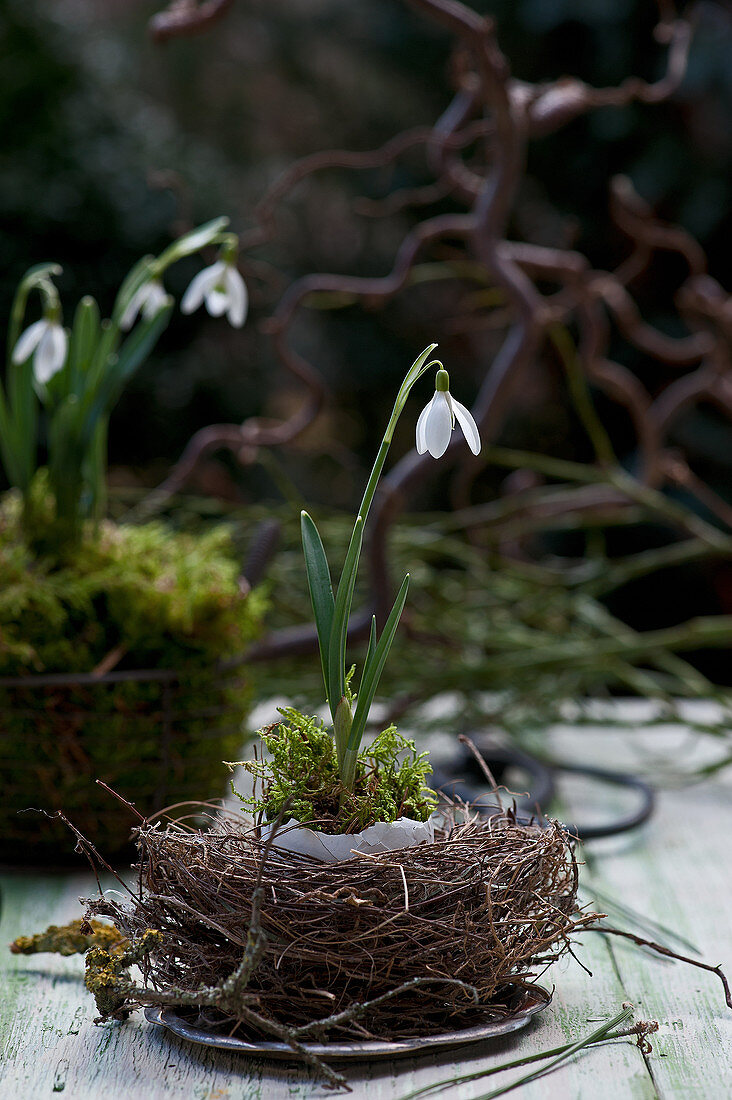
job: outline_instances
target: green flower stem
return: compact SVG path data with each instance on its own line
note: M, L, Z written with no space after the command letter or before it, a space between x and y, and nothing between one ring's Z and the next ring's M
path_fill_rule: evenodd
M38 289L43 296L47 306L51 308L58 308L59 304L58 294L49 277L61 275L62 269L59 265L52 263L44 263L32 267L21 281L12 304L8 329L7 353L9 361L20 334L24 319L28 296L33 289Z
M422 374L434 364L427 359L437 344L430 344L417 358L405 377L399 390L356 517L336 595L329 635L326 639L319 627L318 637L329 705L333 721L340 773L344 788L353 789L358 749L366 718L361 707L356 728L352 729L353 717L350 702L346 696L346 644L353 594L360 556L364 527L383 469L396 425L406 403L410 390ZM364 678L370 677L370 700L391 644L392 637L387 637L382 651L379 669L374 679L368 666L364 670ZM309 586L314 609L319 605L318 596L314 589L314 575L307 548L305 549ZM306 526L311 522L304 516Z
M363 530L380 479L396 425L403 409L412 386L431 364L427 362L428 357L437 345L432 343L418 357L408 372L400 388L363 496L351 536L335 600L335 610L327 646L327 653L323 651L324 640L319 637L322 664L327 673L327 695L332 717L335 725L337 711L344 696L345 674L346 670L345 645L351 608L353 589L358 568ZM313 586L308 578L311 595Z
M154 276L159 276L170 266L182 258L193 254L208 246L216 244L228 244L235 235L225 232L229 222L228 217L219 217L194 229L171 244L164 251L154 262Z
M358 514L363 520L365 524L378 484L398 420L405 405L410 391L413 386L419 378L433 363L427 362L427 358L437 345L432 343L419 356L408 372L398 392L388 424L378 453L363 495Z

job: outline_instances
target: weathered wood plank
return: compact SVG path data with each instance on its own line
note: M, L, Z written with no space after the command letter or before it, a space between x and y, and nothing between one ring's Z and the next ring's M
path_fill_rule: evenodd
M652 958L634 948L588 933L577 953L594 974L590 979L574 960L554 968L545 980L556 985L555 1002L529 1030L494 1044L432 1059L360 1065L347 1070L356 1097L371 1100L395 1100L418 1086L574 1039L614 1013L627 998L662 1024L647 1062L629 1040L590 1051L547 1078L519 1091L523 1100L644 1100L680 1098L719 1100L732 1092L732 1014L725 1007L715 976ZM146 1023L139 1013L126 1024L93 1025L94 1005L83 986L81 958L15 957L4 952L0 958L0 1096L41 1097L64 1091L76 1100L183 1100L241 1100L322 1097L333 1095L301 1068L250 1062L184 1044ZM587 845L592 876L607 891L695 940L710 961L732 964L727 911L731 880L732 801L729 785L720 782L662 797L655 820L638 836ZM4 876L0 942L80 915L77 898L94 890L90 876ZM623 758L622 738L584 731L558 730L555 742L565 751L616 767ZM488 1087L479 1081L447 1094L449 1100L472 1100ZM567 794L568 812L580 810L581 795L577 789ZM509 1081L521 1072L515 1070L504 1075Z
M732 939L729 909L732 894L732 776L727 775L681 791L661 792L654 816L640 833L587 844L588 879L608 893L695 943L704 962L721 965L732 979ZM648 1060L649 1070L662 1100L732 1096L732 1012L725 1005L721 984L714 975L664 959L616 938L607 946L627 993L643 1017L658 1020L661 1029L652 1040L654 1051ZM555 733L554 747L577 759L613 768L637 766L640 744L652 745L656 752L684 743L676 731L643 733L642 727L630 734L598 730L589 740L572 728Z
M648 832L642 860L608 855L592 861L597 881L616 896L623 896L648 915L674 928L697 945L705 962L721 963L729 977L732 973L729 906L732 889L732 865L729 840L732 823L729 790L709 787L662 799L656 816ZM661 1025L650 1063L653 1076L661 1096L683 1098L732 1096L732 1012L725 1006L720 982L714 975L653 957L630 944L616 941L611 947L620 974L632 1000L639 1005L645 1017L657 1019Z

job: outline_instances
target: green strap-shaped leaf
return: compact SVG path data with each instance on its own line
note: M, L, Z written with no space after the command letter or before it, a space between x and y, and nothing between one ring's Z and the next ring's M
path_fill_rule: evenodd
M17 486L22 475L21 468L16 451L15 442L12 429L12 424L2 383L0 381L0 453L5 474L11 485Z
M99 370L96 357L92 372L96 385L91 385L84 395L82 406L83 421L82 442L85 448L89 446L99 418L108 415L116 403L126 383L147 357L168 323L173 305L172 301L149 320L139 323L125 341L116 355L110 354Z
M84 455L79 436L79 421L80 415L78 397L74 394L69 394L54 411L49 421L48 440L48 461L49 477L56 501L56 519L70 530L74 529L78 520L78 506L82 483L82 465Z
M144 362L169 322L174 303L170 300L151 318L138 323L119 349L116 365L113 374L115 382L119 388L113 397L116 401L124 385Z
M85 395L94 393L110 367L113 356L116 360L116 354L120 336L119 329L110 320L103 320L100 327L100 338L87 373L83 380L82 393Z
M79 378L87 373L91 364L101 336L101 320L98 305L92 296L85 296L79 303L76 310L70 339L69 356L69 386L71 392L79 393Z
M347 631L363 536L363 518L359 515L354 526L336 596L328 652L328 696L332 716L335 718L335 711L345 692L345 655Z
M66 361L62 369L56 372L38 393L49 414L56 408L71 394L76 394L80 401L88 384L86 377L95 355L101 334L101 323L98 305L92 297L86 295L77 305L71 330Z
M348 745L349 753L357 752L366 724L368 716L389 651L391 647L406 600L410 577L407 573L402 583L380 639L373 652L368 655L359 692Z
M81 505L82 515L86 518L92 518L98 523L103 517L106 511L107 496L106 481L108 434L108 417L101 417L97 423L91 444L84 456L82 467L83 488Z
M11 364L7 377L8 393L9 431L17 467L18 480L14 482L23 492L28 488L36 468L38 439L38 401L34 386L33 357L20 364Z
M328 656L334 610L334 600L331 579L327 560L321 538L314 522L306 511L301 511L301 535L306 567L307 578L317 633L326 694L330 702L328 674Z
M369 640L363 668L362 679L362 685L365 680L375 652L377 642L376 629L376 617L374 614L371 620Z

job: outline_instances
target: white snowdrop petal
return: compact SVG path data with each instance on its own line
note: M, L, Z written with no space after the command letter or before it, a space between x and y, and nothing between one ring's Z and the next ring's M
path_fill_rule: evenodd
M453 427L452 416L446 393L440 391L435 394L425 424L425 437L427 444L427 449L433 458L440 458L445 452L449 444Z
M241 327L246 319L248 304L248 295L246 285L239 271L231 264L227 264L225 275L225 282L229 297L229 304L227 314L229 322L235 327Z
M34 375L39 384L46 384L62 367L65 359L66 347L66 339L64 331L57 325L49 324L39 343L34 356L33 363Z
M55 369L59 370L63 368L66 361L68 346L68 336L66 331L59 323L51 326L54 347L55 361Z
M181 313L191 313L201 305L205 297L215 285L223 273L224 265L222 261L218 261L212 265L204 269L195 276L184 294L181 303Z
M426 431L426 421L435 399L436 393L422 411L418 419L416 427L416 449L419 454L423 454L427 450Z
M135 291L127 305L120 319L120 328L124 331L129 330L132 326L145 301L145 295L148 288L144 285Z
M41 340L48 327L48 321L42 319L29 326L20 336L12 352L12 359L13 363L18 364L22 363L30 356Z
M477 425L471 413L464 405L452 398L452 406L454 414L462 430L469 447L474 455L479 455L481 450L481 444L480 437Z
M206 290L208 287L208 272L205 270L196 275L191 282L184 294L180 304L181 312L185 314L191 313L199 307L203 301Z
M206 295L206 307L210 315L214 317L222 316L229 306L230 298L228 294L216 288L212 288Z
M146 294L142 309L143 315L146 320L152 320L168 302L168 296L162 284L158 280L153 280L146 286Z

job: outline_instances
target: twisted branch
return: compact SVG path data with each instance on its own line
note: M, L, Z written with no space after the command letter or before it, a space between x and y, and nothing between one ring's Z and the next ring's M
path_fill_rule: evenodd
M360 170L386 166L412 150L422 151L430 177L423 186L389 194L379 207L385 214L444 195L463 208L463 213L439 214L417 222L404 237L387 274L371 278L313 272L289 285L264 326L284 367L305 386L306 396L294 415L283 423L254 420L220 429L219 443L251 462L258 447L290 445L318 413L325 396L318 373L295 346L292 328L302 308L359 303L370 309L381 308L416 279L416 266L429 251L450 243L452 258L438 260L446 280L476 280L501 295L502 305L492 315L471 314L462 325L476 330L487 325L505 329L502 344L486 370L472 410L486 445L494 441L519 397L525 375L550 342L560 352L573 402L592 443L609 498L618 504L666 511L660 491L666 483L685 484L726 521L729 507L698 481L667 440L677 418L690 407L704 400L732 413L729 355L732 321L726 293L707 274L704 253L686 231L660 222L623 176L611 182L610 216L631 245L629 256L613 271L596 271L578 251L507 239L507 227L521 183L529 140L554 132L589 111L632 103L658 104L676 92L686 72L692 36L692 15L678 16L667 2L660 5L656 39L666 50L666 70L655 83L631 76L615 88L595 88L572 76L534 85L515 79L497 41L495 24L457 0L409 0L411 6L454 36L454 96L434 125L406 130L371 152L323 151L297 161L272 184L255 211L256 224L241 240L249 253L276 237L280 207L298 185L322 170ZM438 470L429 457L410 452L391 469L375 501L368 546L372 604L351 622L353 637L364 633L373 610L383 618L392 600L386 549L389 529L408 499ZM689 333L673 337L645 321L629 288L659 251L679 254L689 270L675 298ZM614 476L617 463L610 440L591 403L590 384L627 409L636 433L639 462L635 479ZM618 337L640 353L681 372L679 378L657 394L651 394L640 377L607 351ZM473 479L482 468L456 436L439 467L455 469L453 499L466 506ZM216 428L198 434L161 490L180 489L202 457L217 445ZM252 659L314 647L315 634L308 627L267 639L250 653ZM567 497L567 507L588 511L584 502ZM675 522L686 532L696 524L677 515ZM539 289L549 282L558 288L550 294ZM567 349L576 332L576 353Z

